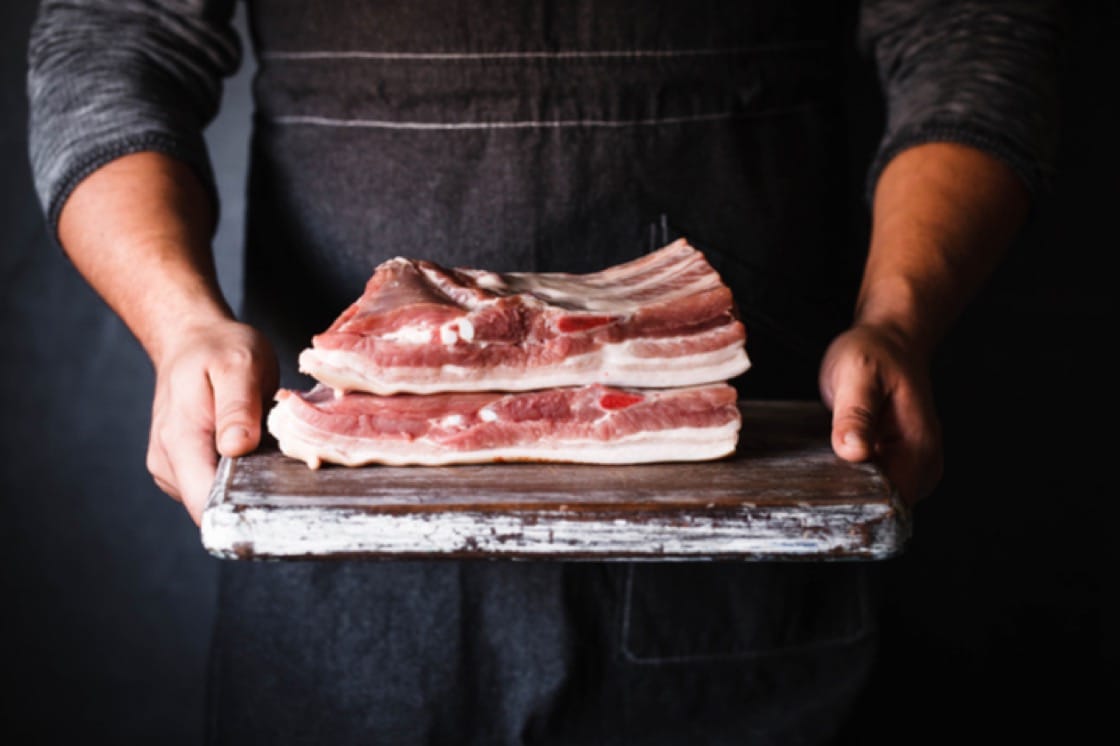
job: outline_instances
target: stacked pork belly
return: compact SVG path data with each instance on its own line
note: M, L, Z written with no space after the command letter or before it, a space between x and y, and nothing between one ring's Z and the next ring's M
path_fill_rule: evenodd
M321 382L309 392L280 391L267 423L284 453L317 468L323 461L355 466L371 463L433 465L503 461L550 461L612 464L715 459L734 451L741 422L736 392L726 381L748 369L744 328L734 312L731 292L699 251L682 239L635 261L590 274L497 273L474 269L446 269L430 262L396 258L379 265L361 297L300 355L300 369Z

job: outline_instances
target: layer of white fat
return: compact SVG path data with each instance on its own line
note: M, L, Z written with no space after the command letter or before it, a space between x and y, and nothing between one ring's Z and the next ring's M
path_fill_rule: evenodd
M437 337L442 345L451 346L455 344L461 339L468 343L473 341L475 328L468 318L464 317L447 322L437 327L422 324L404 325L392 331L379 335L377 339L399 344L424 345L432 343Z
M473 279L475 283L479 288L492 292L498 292L506 290L507 286L501 275L497 273L480 271L473 275Z
M379 335L379 338L386 341L404 344L422 345L431 343L433 336L433 327L421 325L404 325L390 332Z
M368 392L381 395L400 393L428 394L446 391L468 391L491 390L517 391L585 385L590 383L639 388L665 388L698 385L731 379L745 372L751 366L743 345L733 345L709 351L673 357L640 357L632 353L633 344L649 343L647 339L604 346L584 355L570 357L553 366L524 369L507 367L475 368L449 365L433 368L399 367L378 369L371 366L368 359L359 353L342 350L307 349L299 356L300 370L337 389ZM671 345L672 339L658 340Z
M738 419L710 428L676 428L638 433L611 441L566 441L525 443L507 447L471 450L454 450L423 438L412 441L381 441L319 432L292 417L287 400L278 403L269 414L268 426L284 454L303 461L315 469L323 462L354 466L375 463L400 466L407 465L431 466L502 461L534 461L603 464L625 464L712 460L731 454L737 445L740 423Z
M312 469L318 469L323 462L317 451L303 435L309 428L292 417L290 397L275 402L266 419L266 429L277 441L281 452L290 457L303 461Z
M460 414L452 414L442 418L439 422L440 425L444 427L453 428L463 427L467 422L466 418Z

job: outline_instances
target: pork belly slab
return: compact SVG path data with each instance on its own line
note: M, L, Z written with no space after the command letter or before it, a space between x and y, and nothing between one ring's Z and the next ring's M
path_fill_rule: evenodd
M283 452L316 468L324 461L353 466L371 463L398 465L439 465L503 461L536 461L610 464L710 460L730 454L736 447L741 418L735 388L721 384L663 390L623 389L598 385L529 392L497 393L490 392L381 396L353 392L340 397L322 384L305 393L281 390L267 421Z
M601 383L614 386L667 388L725 381L748 369L744 325L735 317L731 292L701 253L682 239L637 260L591 274L533 273L497 273L475 269L446 269L428 261L394 258L380 265L357 300L299 356L300 370L341 391L362 391L385 395L403 392L422 394L446 391L520 391Z

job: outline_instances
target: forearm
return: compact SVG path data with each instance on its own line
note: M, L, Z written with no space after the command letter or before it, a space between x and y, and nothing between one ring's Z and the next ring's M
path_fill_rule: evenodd
M875 193L872 238L853 326L834 340L822 360L820 377L821 397L833 410L832 446L838 455L853 462L875 458L904 500L912 503L931 493L942 472L941 433L934 405L929 363L938 342L1000 260L1028 210L1028 196L1021 180L1002 162L977 150L954 144L934 143L908 148L890 162L881 175Z
M198 523L215 473L218 451L227 456L243 455L258 445L263 402L276 388L275 360L266 340L257 331L235 321L218 288L209 242L215 220L209 196L191 167L160 153L142 152L111 161L78 184L62 207L59 220L59 240L79 270L130 328L152 359L157 374L146 466L161 489L183 502Z
M1029 209L1029 194L1011 169L995 158L970 147L946 143L932 143L905 150L884 169L875 190L871 244L856 308L855 322L882 328L908 347L911 353L928 362L940 340L1000 261Z
M160 153L145 152L122 157L95 171L75 188L62 208L59 220L59 240L79 271L127 325L157 364L171 340L193 326L232 317L218 287L209 243L215 220L209 197L191 167Z

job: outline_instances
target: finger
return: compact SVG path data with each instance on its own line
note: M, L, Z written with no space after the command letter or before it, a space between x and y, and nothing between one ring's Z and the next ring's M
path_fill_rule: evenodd
M153 403L152 423L150 428L148 446L146 454L146 468L158 488L163 492L174 499L181 502L181 495L174 482L173 472L167 457L165 448L160 437L160 418L159 413L161 398L157 395Z
M833 449L840 457L850 461L864 461L870 458L874 451L880 414L884 401L885 394L874 366L869 362L839 363L833 373L832 387L833 416L831 439Z
M262 413L262 378L259 368L250 362L239 362L232 365L216 368L210 372L210 382L213 393L215 419L216 445L219 452L226 456L241 456L256 448L260 439L260 425Z
M913 505L930 494L940 479L942 466L940 450L932 448L914 448L900 441L882 449L877 459L888 479L904 502Z
M146 460L146 467L154 482L161 491L176 500L181 501L181 495L173 480L173 472L167 459L165 451L154 432L150 439Z
M169 460L175 482L180 492L183 504L196 524L200 524L202 512L205 506L216 472L217 456L213 448L213 435L211 431L196 429L182 429L175 433L175 446L169 453Z
M943 467L943 456L940 426L931 401L903 386L892 395L891 406L884 418L894 437L883 441L878 460L887 476L905 502L912 504L929 495L941 478Z
M203 372L199 370L194 374L188 376L189 370L172 382L176 385L169 389L175 393L162 404L157 444L162 444L162 449L167 461L172 483L176 488L185 507L195 523L199 524L216 470L217 456L214 450L214 437L213 398L210 386Z

